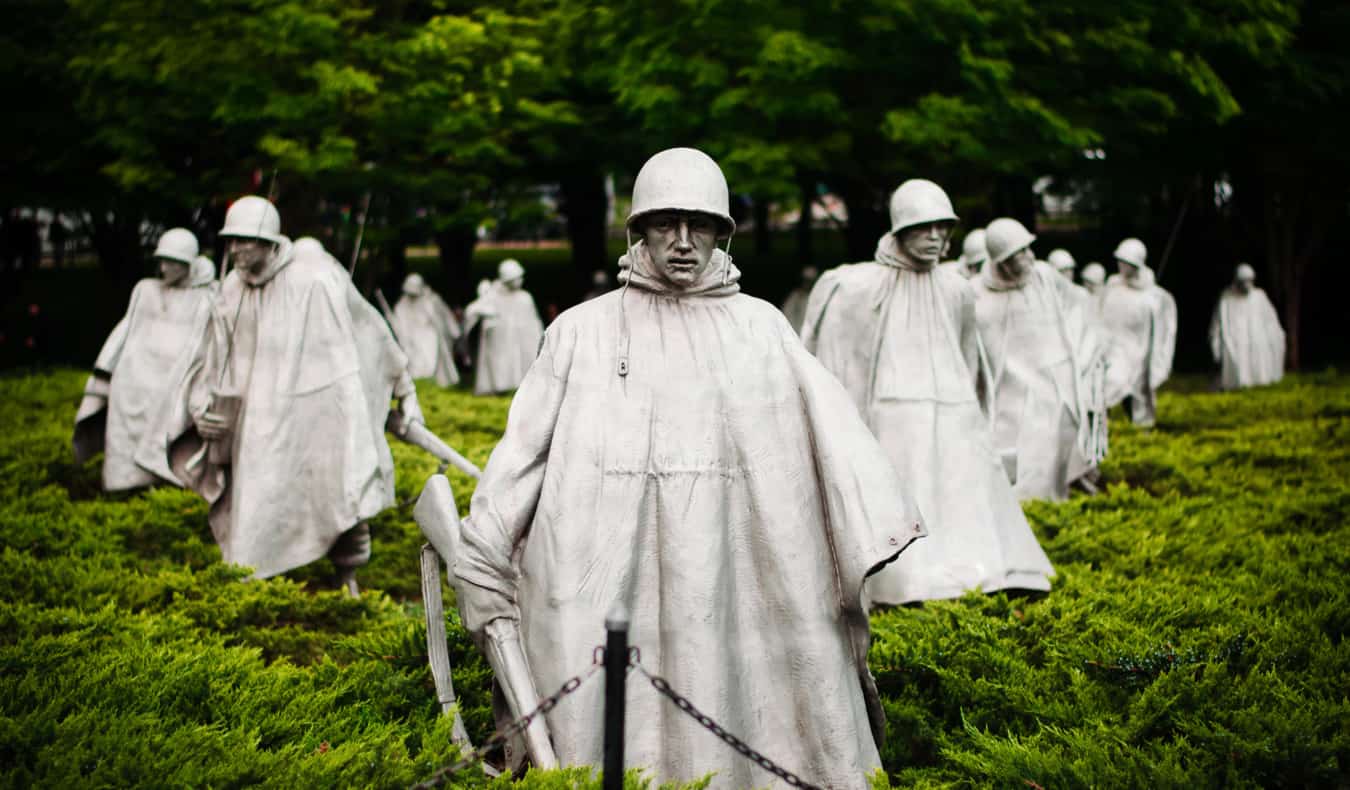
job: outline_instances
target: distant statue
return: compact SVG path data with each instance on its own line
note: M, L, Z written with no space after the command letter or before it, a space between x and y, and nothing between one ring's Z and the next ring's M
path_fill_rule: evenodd
M994 220L986 229L990 260L973 284L976 296L976 314L991 373L989 405L995 444L1019 499L1065 500L1071 483L1086 474L1104 455L1104 403L1091 401L1091 377L1084 365L1101 363L1084 342L1093 338L1082 327L1080 289L1048 264L1036 261L1030 247L1036 238L1018 220L1003 218Z
M592 273L592 282L591 289L583 296L583 301L588 301L608 293L613 288L608 273L603 270L598 270Z
M173 440L168 451L175 474L210 502L209 521L225 562L252 567L256 577L266 578L329 556L349 592L357 594L355 571L371 556L368 520L394 503L394 464L385 436L386 421L399 436L423 422L405 357L379 313L356 290L347 272L320 248L305 247L298 256L290 240L281 234L278 210L265 199L249 195L229 206L221 232L234 267L223 281L211 323L161 430ZM391 416L389 403L397 397L400 409Z
M617 608L629 614L631 643L640 648L642 664L727 727L804 778L829 788L864 788L880 761L877 747L884 717L866 661L869 627L862 599L862 582L923 534L922 520L839 384L808 353L775 306L740 293L740 272L718 245L734 232L726 183L716 162L694 149L671 149L652 156L637 175L628 227L636 239L619 264L622 288L566 311L548 328L541 352L514 397L506 431L473 495L454 571L462 622L483 648L502 687L552 691L590 661L607 615ZM625 763L650 769L656 782L691 781L711 772L713 788L765 787L776 780L655 694L629 694ZM546 714L548 738L533 755L544 763L599 765L603 757L603 686L591 683Z
M1099 295L1106 281L1106 273L1104 268L1100 263L1094 262L1090 262L1083 269L1080 275L1081 284L1089 293L1095 297Z
M515 259L505 259L498 265L498 277L486 299L490 304L491 318L484 321L481 329L475 383L475 394L501 394L517 388L537 355L544 329L533 298L523 287L525 271Z
M1156 421L1156 398L1158 390L1170 375L1176 339L1176 307L1171 295L1156 285L1153 272L1146 264L1147 249L1139 239L1127 238L1118 245L1114 254L1120 271L1110 278L1099 296L1099 307L1102 324L1109 337L1110 348L1107 366L1106 395L1108 407L1129 400L1127 411L1133 422L1144 427L1152 427Z
M172 228L160 236L154 254L161 276L140 281L133 289L127 311L105 342L96 361L77 414L73 445L76 461L83 462L103 450L102 484L106 491L124 490L160 483L182 485L167 464L167 438L153 430L156 417L167 407L174 377L187 365L205 330L213 302L215 270L210 260L199 254L197 237L186 228Z
M957 220L950 199L936 183L918 178L903 183L890 198L891 229L880 238L873 261L842 266L823 273L811 295L802 335L805 346L840 380L895 467L906 492L912 492L931 534L869 582L868 592L873 602L889 604L958 597L970 590L1049 589L1052 568L1028 524L993 447L988 418L980 403L989 382L982 365L974 291L962 275L937 265L942 246Z
M459 322L441 297L427 285L421 275L414 273L405 277L400 298L393 308L393 328L399 342L409 359L409 370L414 379L431 378L441 387L451 387L459 382L460 377L453 358L454 346L461 334Z
M805 316L806 306L810 291L818 277L818 270L813 266L807 266L802 269L800 285L789 293L782 306L782 311L795 332L800 332Z
M1074 281L1076 263L1071 253L1061 248L1057 248L1048 254L1046 261L1059 275L1071 283Z
M988 258L988 252L986 248L986 233L984 229L977 228L970 231L963 241L961 256L955 260L943 263L940 267L954 272L966 279L973 279L980 273Z
M1237 267L1233 283L1223 290L1211 321L1209 332L1210 347L1215 361L1220 365L1219 385L1221 389L1230 390L1279 382L1283 376L1286 339L1277 312L1263 289L1255 286L1255 271L1250 265L1243 263Z

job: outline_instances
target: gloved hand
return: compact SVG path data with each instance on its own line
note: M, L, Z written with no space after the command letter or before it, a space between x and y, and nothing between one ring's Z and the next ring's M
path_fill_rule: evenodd
M198 433L204 440L213 441L227 436L231 427L225 417L206 410L202 415L194 417L194 422Z

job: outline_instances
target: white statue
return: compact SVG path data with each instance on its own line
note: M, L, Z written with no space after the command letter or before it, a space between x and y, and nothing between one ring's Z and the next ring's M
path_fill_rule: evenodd
M486 297L480 295L480 301L486 301L477 312L484 319L490 308L492 318L484 321L480 331L475 387L475 394L494 394L507 392L518 387L537 354L543 333L543 327L532 296L523 289L524 269L515 259L506 259L499 264L497 280Z
M806 306L810 292L818 276L818 270L813 266L805 266L801 272L801 281L798 287L792 290L784 301L781 310L794 330L799 333L805 316Z
M842 266L823 274L812 293L803 334L804 343L842 383L892 461L907 492L913 494L931 533L868 584L873 601L888 604L956 597L971 589L1048 589L1052 568L1030 529L993 448L991 433L975 387L982 368L973 289L962 276L937 266L942 244L957 219L947 194L931 181L917 179L904 182L890 198L891 230L879 240L874 261Z
M406 359L379 313L356 290L346 272L321 250L296 256L290 241L280 233L280 218L271 202L252 196L238 199L228 211L221 234L234 267L221 285L217 306L175 407L165 418L173 471L210 502L209 521L225 562L253 567L257 577L266 578L329 556L338 568L348 590L355 594L355 568L369 560L369 533L366 521L394 502L393 460L384 434L387 417L399 434L422 422ZM389 415L389 403L398 397L400 412Z
M199 255L197 237L186 228L173 228L161 235L153 255L159 264L160 277L143 279L132 292L127 312L107 339L97 359L76 418L73 446L76 460L82 462L103 450L102 484L106 491L124 490L164 482L180 484L167 463L167 440L151 428L170 394L174 377L192 354L210 316L216 271L209 258ZM143 465L136 463L137 450L143 446L149 461Z
M591 288L583 297L583 301L588 301L603 295L613 289L609 275L605 270L598 270L592 273L592 284Z
M1146 265L1147 249L1139 239L1127 238L1120 243L1114 253L1120 272L1110 278L1098 297L1102 324L1109 337L1106 386L1106 397L1109 407L1130 398L1129 412L1132 422L1149 428L1156 423L1156 393L1170 375L1176 336L1176 307L1171 295L1156 285L1152 270Z
M1105 269L1100 263L1094 262L1090 262L1083 269L1080 275L1081 285L1094 297L1098 295L1103 287L1106 279L1106 274Z
M831 788L866 788L867 774L881 764L874 740L882 715L865 661L870 630L862 600L863 580L925 531L891 468L839 385L803 347L777 307L739 292L739 272L716 244L734 232L726 183L717 164L700 151L680 147L655 154L637 175L627 229L638 237L621 262L621 289L564 311L549 328L538 358L514 397L505 434L474 493L454 568L463 622L485 648L503 685L550 691L591 662L607 614L617 602L631 614L630 642L641 650L641 663L726 727L806 779ZM688 781L713 771L713 788L768 787L775 778L730 749L631 673L627 698L626 763L652 770L656 782ZM603 686L593 682L546 714L553 748L560 763L599 765L602 755ZM507 657L521 641L531 676L520 679Z
M1209 331L1211 351L1220 368L1219 386L1224 391L1279 382L1284 374L1285 337L1278 314L1263 289L1255 286L1255 271L1245 262L1237 267L1233 283L1223 291L1214 312Z
M1071 283L1073 282L1076 263L1071 253L1061 248L1057 248L1048 254L1046 261L1057 273Z
M969 232L963 240L961 256L956 260L942 263L940 268L947 268L967 279L975 278L980 272L988 259L988 252L986 248L986 231L978 228Z
M414 273L405 278L400 299L393 308L391 322L399 343L409 358L409 370L414 379L433 378L440 387L451 387L458 383L460 379L453 357L454 344L461 334L460 326L451 310L436 292L427 285L421 275Z
M1092 414L1090 383L1085 367L1092 350L1086 347L1081 315L1083 299L1072 289L1080 290L1048 264L1035 260L1030 246L1036 238L1013 218L995 219L986 229L990 260L972 284L976 294L976 315L991 374L989 406L995 444L1019 499L1066 500L1070 483L1083 475L1099 460L1096 429L1104 429L1102 402Z

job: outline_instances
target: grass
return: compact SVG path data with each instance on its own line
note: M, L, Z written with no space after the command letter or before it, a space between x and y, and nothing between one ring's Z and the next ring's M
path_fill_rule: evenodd
M1350 597L1345 582L1350 566L1350 379L1332 373L1294 378L1276 387L1222 396L1184 385L1161 396L1159 428L1147 434L1116 420L1104 494L1026 508L1059 574L1053 591L1042 597L979 596L876 613L871 660L891 723L883 757L890 782L921 787L1329 787L1350 785L1350 642ZM426 661L417 572L418 534L407 505L384 513L374 524L374 559L360 577L367 592L355 602L337 594L334 571L326 561L266 582L240 582L241 572L220 565L199 498L171 488L114 496L99 492L98 461L75 465L68 441L84 373L56 370L0 377L0 782L1 786L407 786L454 759L447 723L438 714ZM481 465L504 425L507 400L422 388L420 397L431 427ZM466 722L477 742L491 731L488 670L451 616L451 652ZM411 501L435 464L418 451L397 444L398 498ZM525 787L595 786L585 770L531 775ZM467 507L469 480L452 475L461 507ZM465 787L487 782L472 772L456 779Z

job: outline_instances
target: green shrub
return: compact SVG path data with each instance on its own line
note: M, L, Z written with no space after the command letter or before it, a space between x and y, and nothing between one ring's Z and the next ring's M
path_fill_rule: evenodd
M1116 417L1101 495L1025 508L1059 574L1048 596L979 595L876 613L871 661L890 722L878 786L952 787L1344 786L1349 782L1350 591L1350 519L1350 380L1332 373L1294 378L1277 387L1232 394L1207 394L1192 382L1162 396L1158 429L1145 433ZM58 370L0 379L0 648L0 786L408 786L457 758L427 670L418 570L420 539L410 507L437 462L412 447L394 445L399 505L373 521L374 551L359 600L342 597L327 561L267 581L242 581L247 571L221 565L199 498L168 487L116 496L99 492L99 459L79 466L70 459L70 428L85 375ZM508 401L422 387L420 394L430 427L481 466L503 428ZM449 607L450 648L463 716L476 743L492 732L490 673ZM598 771L574 769L490 781L475 770L454 777L454 786L599 787ZM458 504L466 510L472 481L452 471ZM625 786L651 785L634 770Z

